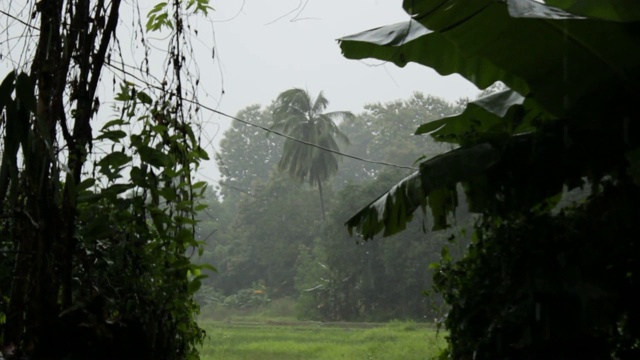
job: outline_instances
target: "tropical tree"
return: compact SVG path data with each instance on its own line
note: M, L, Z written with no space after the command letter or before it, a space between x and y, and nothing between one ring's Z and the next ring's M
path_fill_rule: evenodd
M407 231L375 242L354 242L344 230L343 220L358 209L358 204L397 182L399 178L394 170L382 171L375 179L364 182L348 184L328 202L327 220L310 248L302 252L297 265L296 286L299 290L298 313L303 318L327 321L387 321L395 319L409 319L421 321L439 316L435 305L441 303L441 297L423 295L424 291L432 287L429 265L437 260L449 234L442 232L426 241L426 236L422 230L423 218L417 217L409 224Z
M294 88L283 92L277 98L273 115L273 130L280 131L289 136L285 141L281 158L278 165L281 170L286 170L291 177L302 182L307 181L312 186L318 186L321 208L321 217L324 221L325 209L322 184L337 172L339 159L335 152L340 150L338 143L349 143L348 139L339 129L335 121L339 119L354 117L351 112L341 111L323 113L330 104L321 91L314 101L304 89Z
M231 221L225 234L208 240L211 256L219 272L211 283L217 289L229 295L259 282L264 284L273 298L295 295L293 279L300 246L309 246L314 236L314 223L316 219L313 215L313 210L318 208L318 200L314 197L310 198L313 194L313 190L296 182L283 173L275 171L268 178L255 181L251 189L253 196L243 196L237 205L237 212Z
M239 203L241 195L252 195L252 185L256 180L268 178L278 162L279 151L284 140L280 137L265 137L263 130L235 121L230 128L225 131L219 145L219 150L216 154L216 162L222 178L220 182L221 187L220 192L225 201L232 203ZM235 117L263 127L268 127L272 122L273 106L262 107L258 105L250 105L239 111Z
M462 181L470 210L484 214L476 224L474 241L461 261L443 260L434 280L451 308L445 321L450 333L448 354L458 359L519 358L638 358L640 331L636 325L640 316L636 305L640 271L636 240L622 234L638 232L634 227L640 207L640 137L636 85L640 79L640 4L620 1L508 0L504 1L406 0L403 7L412 16L409 21L371 30L341 39L342 50L348 58L375 57L402 66L411 61L435 68L441 74L459 73L483 89L501 80L508 88L472 102L460 114L425 123L415 131L458 146L454 150L420 163L420 168L353 216L346 224L368 240L383 230L386 236L403 230L416 208L431 208L436 229L448 226L448 216L455 207L456 184ZM580 202L573 206L559 201L569 190L578 191L587 185Z
M201 238L206 238L207 244L202 258L216 265L219 272L205 283L211 299L220 299L221 295L229 297L251 288L252 284L263 284L271 299L287 296L298 297L302 316L328 320L383 320L397 317L423 319L428 312L428 302L420 293L432 283L426 269L429 263L435 260L432 249L438 247L421 241L424 235L419 232L422 223L415 221L411 226L416 230L411 234L398 234L403 240L388 239L383 247L375 243L366 243L367 255L344 240L347 234L341 233L342 220L375 190L362 193L361 187L370 187L374 174L386 173L375 181L378 190L409 175L410 169L384 168L380 165L347 159L329 185L323 184L327 216L322 228L314 225L314 210L321 206L317 198L310 198L314 189L303 186L276 168L278 153L285 139L281 137L265 137L260 130L240 122L224 133L217 156L224 183L220 190L224 200L220 202L210 192L199 228ZM350 144L343 150L353 155L372 159L409 164L420 155L434 155L441 147L430 138L405 136L425 119L435 119L438 115L453 113L454 106L441 99L416 93L410 98L382 104L367 105L364 112L339 124L340 128L350 139ZM266 107L252 105L239 112L238 117L262 126L272 121L273 105ZM335 276L351 273L352 284L340 281L311 291L305 291L322 283L328 271L317 263L327 266ZM381 290L388 286L403 286L404 282L411 282L414 286L388 292ZM402 254L403 246L412 246L411 254ZM344 188L348 183L353 185L338 193L329 190ZM384 266L373 266L379 259L383 259ZM353 260L347 263L341 261L349 256ZM397 268L389 263L405 265ZM208 303L203 294L202 303Z
M339 126L342 132L349 136L350 144L343 150L351 155L361 158L385 162L389 164L400 165L395 168L400 176L398 180L413 172L413 164L416 158L421 157L430 158L440 153L451 147L420 136L410 136L416 127L427 121L434 120L459 112L461 108L442 99L431 95L426 95L416 92L410 98L382 103L365 104L364 110L356 116L341 122ZM385 169L390 169L388 165L364 162L353 158L345 158L338 173L332 180L334 187L341 188L350 182L356 182L369 181Z

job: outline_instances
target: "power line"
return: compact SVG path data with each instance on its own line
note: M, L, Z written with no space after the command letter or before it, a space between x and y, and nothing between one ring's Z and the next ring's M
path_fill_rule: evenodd
M310 146L342 156L364 162L413 170L417 170L417 168L396 164L379 161L365 159L328 148L290 136L281 132L273 130L268 128L236 117L203 105L197 101L185 99L184 101L188 102L215 113L250 126L255 127L270 133Z
M348 154L328 148L303 140L291 136L283 133L248 121L225 113L202 104L196 100L184 99L182 100L219 115L262 130L291 140L300 143L310 146L348 158L363 162L387 166L404 169L414 170L418 170L417 168L409 166L390 163L382 161L371 160ZM109 63L108 66L134 78L149 87L159 90L163 90L161 87L151 84L131 73L123 69L114 66Z
M19 22L25 26L32 29L37 30L39 31L40 29L20 19L13 15L2 10L0 10L0 14L7 16L12 19Z
M320 149L341 156L353 159L362 162L381 165L404 169L415 170L419 170L414 167L367 159L344 153L293 137L288 135L248 121L236 117L202 104L196 100L184 99L182 100L219 115L262 130L294 141L300 143ZM121 68L117 68L109 62L105 62L105 65L111 68L119 71L134 78L149 87L159 90L163 90L160 86L153 85L133 74ZM28 27L38 30L38 28L10 14L0 10L0 13L6 15ZM303 3L301 0L302 9L296 14L296 18L307 4L308 0ZM299 6L291 12L297 10L301 7Z

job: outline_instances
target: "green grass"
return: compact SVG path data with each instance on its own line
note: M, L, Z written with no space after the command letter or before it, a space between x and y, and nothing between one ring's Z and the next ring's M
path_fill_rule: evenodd
M443 332L437 335L436 331L423 325L409 322L394 322L380 326L369 324L351 324L345 323L329 324L291 322L287 323L254 323L216 322L201 321L200 325L206 330L208 335L200 354L202 360L226 359L230 360L249 359L271 360L306 359L426 359L436 356L445 345Z

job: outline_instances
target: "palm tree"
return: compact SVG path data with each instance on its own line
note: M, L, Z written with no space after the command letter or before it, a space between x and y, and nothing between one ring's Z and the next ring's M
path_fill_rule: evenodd
M338 141L345 144L349 143L347 136L340 131L334 120L344 118L349 118L355 116L350 112L342 111L323 113L329 103L321 91L313 102L306 90L294 88L283 92L278 96L273 114L274 122L272 128L302 142L286 138L283 149L283 153L278 165L281 170L288 170L289 176L302 182L306 180L312 186L318 186L321 208L322 219L324 220L325 213L322 183L338 171L338 159L337 155L321 148L339 151ZM320 147L311 146L301 142L317 145Z

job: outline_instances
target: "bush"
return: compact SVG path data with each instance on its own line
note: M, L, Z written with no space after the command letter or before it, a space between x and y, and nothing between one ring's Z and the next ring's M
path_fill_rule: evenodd
M243 289L239 290L238 292L225 298L223 304L226 307L243 310L250 309L260 308L270 303L266 288L263 286L254 284L251 288Z

